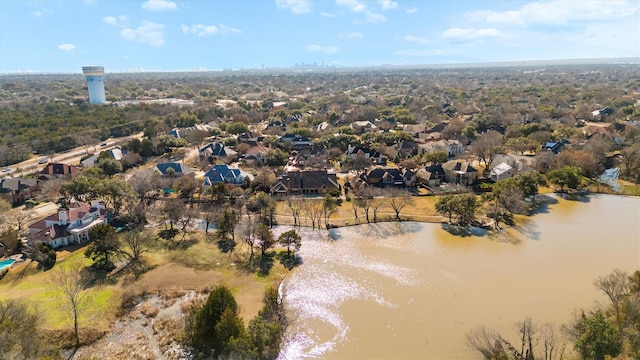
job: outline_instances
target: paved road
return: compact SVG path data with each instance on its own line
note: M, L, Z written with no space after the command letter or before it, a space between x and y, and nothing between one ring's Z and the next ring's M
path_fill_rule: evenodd
M48 156L38 156L20 163L9 166L12 171L5 173L0 173L0 177L17 177L34 172L39 171L49 162L57 162L72 165L79 165L82 157L88 154L96 153L113 148L117 144L122 141L126 141L133 138L142 138L143 134L141 131L140 133L121 138L111 138L97 144L77 147L69 151L63 153L59 153ZM43 162L46 159L45 163L38 163L42 160Z

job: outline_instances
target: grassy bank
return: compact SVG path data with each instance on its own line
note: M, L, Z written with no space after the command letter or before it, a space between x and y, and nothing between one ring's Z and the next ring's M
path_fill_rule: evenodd
M222 254L214 244L205 240L203 234L195 233L189 243L182 248L170 250L159 240L155 241L145 257L151 269L137 279L127 275L119 275L105 281L102 285L88 288L89 303L80 320L81 327L99 332L105 332L121 312L122 301L133 294L155 293L160 291L181 290L199 290L225 283L231 288L240 306L242 318L247 322L256 315L261 307L265 287L280 280L289 271L276 262L267 276L260 276L247 270L242 265L246 249L240 246L234 254ZM84 257L85 247L58 252L58 261L52 270L46 271L37 268L37 264L29 260L25 262L15 264L4 278L0 279L0 300L18 299L34 306L42 316L42 328L53 330L70 329L72 325L69 312L65 310L66 303L53 289L51 285L52 274L58 269L67 267L73 262L79 261L86 265L90 265L90 260Z

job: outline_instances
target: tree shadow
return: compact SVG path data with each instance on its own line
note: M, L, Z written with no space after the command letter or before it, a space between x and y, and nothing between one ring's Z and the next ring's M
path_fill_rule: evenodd
M300 265L303 263L302 258L301 256L292 252L289 254L285 251L280 251L277 255L277 257L279 261L286 269L291 270L295 267Z
M535 200L536 207L531 211L531 215L546 213L550 212L549 206L558 203L558 199L554 197L547 195L536 195Z
M178 233L179 231L176 229L166 229L158 232L158 236L163 239L166 240L173 240Z
M464 226L442 223L441 228L452 235L462 237L469 237L474 236L479 237L483 237L489 235L489 231L486 229L470 226Z
M230 239L224 238L226 239L219 239L216 243L217 246L220 251L224 253L230 253L234 251L237 245L237 242Z
M541 232L536 229L535 223L533 219L527 218L522 218L517 221L517 223L513 224L511 227L529 239L538 241L540 238Z
M568 193L564 198L569 201L575 201L580 202L587 203L591 201L590 197L584 194L580 193Z
M186 250L197 243L197 240L191 240L175 241L171 240L166 242L165 243L164 245L167 250Z
M115 285L119 279L115 276L109 276L109 272L107 272L101 269L97 269L90 266L82 268L80 275L85 288L88 288L105 285Z
M268 252L263 256L256 256L250 265L253 270L257 270L259 276L267 276L270 272L273 267L275 260L276 254L273 252Z

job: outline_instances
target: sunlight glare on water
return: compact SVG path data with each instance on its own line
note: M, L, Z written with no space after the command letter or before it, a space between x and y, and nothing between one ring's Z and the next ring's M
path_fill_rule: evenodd
M541 323L552 322L559 325L568 320L574 308L590 308L598 301L606 300L591 285L594 279L616 268L632 271L640 266L640 199L615 196L592 196L582 201L556 200L515 229L497 234L477 233L458 237L446 232L440 224L386 223L357 226L324 231L301 229L303 264L294 270L283 286L286 307L292 320L281 359L317 358L338 359L457 359L478 357L465 344L465 335L472 329L484 325L509 335L517 321L530 317Z

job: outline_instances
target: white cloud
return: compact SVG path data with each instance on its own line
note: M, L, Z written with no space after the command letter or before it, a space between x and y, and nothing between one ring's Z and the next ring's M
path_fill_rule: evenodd
M59 50L64 51L71 52L69 51L74 51L76 48L74 44L70 43L66 43L64 44L60 44L58 47Z
M229 33L236 34L241 34L242 32L241 30L231 27L224 25L225 24L221 24L219 25L221 32L221 33L225 34Z
M108 24L114 26L125 26L126 20L127 22L127 18L125 15L121 15L117 17L111 16L106 16L102 18L103 21Z
M315 44L311 44L307 46L307 50L311 52L321 52L327 54L331 54L336 53L339 51L339 47L335 46L323 46Z
M357 0L336 0L336 5L346 7L351 11L355 13L359 13L365 15L365 22L377 23L385 21L386 19L383 15L371 11L364 2Z
M221 24L219 26L213 25L209 25L197 24L189 26L183 24L181 27L182 31L186 34L191 33L201 37L210 35L221 34L239 34L243 32L238 29Z
M184 34L190 33L197 34L195 35L202 36L212 35L219 32L218 28L214 25L210 25L196 24L197 25L193 25L190 27L185 25L181 25L182 30Z
M407 41L415 43L421 45L425 45L430 43L429 39L425 37L418 36L412 35L408 35L404 37L404 40Z
M331 13L325 12L321 12L320 15L324 17L335 18L336 16L336 15Z
M276 4L279 8L291 11L295 14L305 14L310 12L311 4L310 0L276 0Z
M410 7L412 8L408 8L404 11L408 14L413 14L417 12L417 8L415 7Z
M145 2L140 6L144 9L152 11L161 11L174 10L178 10L178 7L176 3L172 1L166 0L149 0Z
M619 0L579 1L560 1L539 1L526 4L517 10L501 11L486 10L470 12L466 14L469 19L484 21L488 23L505 24L522 26L543 25L567 25L575 22L586 21L608 21L623 18L637 13L639 7L637 1Z
M398 3L394 1L390 0L380 0L379 2L382 8L382 10L388 10L395 9L398 5Z
M351 32L346 35L347 38L355 39L359 38L363 38L365 36L362 33L358 32Z
M38 17L42 17L43 13L42 11L35 11L34 14L34 16L40 18Z
M120 31L121 35L127 40L139 42L143 43L147 43L153 46L159 47L164 45L164 24L158 24L148 21L144 21L141 26L134 29L130 28L125 28Z
M451 40L464 41L475 40L480 38L491 37L497 37L501 35L501 34L497 29L493 28L473 29L475 28L450 28L441 34L443 38Z

